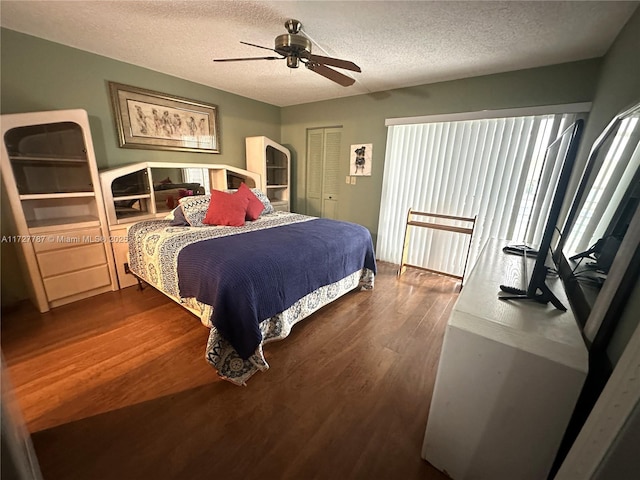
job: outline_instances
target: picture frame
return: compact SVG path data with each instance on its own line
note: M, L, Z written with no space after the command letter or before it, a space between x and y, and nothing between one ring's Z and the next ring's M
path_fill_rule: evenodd
M115 123L120 147L125 148L182 151L200 153L220 153L218 110L216 105L113 82L108 82Z
M370 143L368 144L356 144L350 146L350 176L372 176L372 149L373 145Z

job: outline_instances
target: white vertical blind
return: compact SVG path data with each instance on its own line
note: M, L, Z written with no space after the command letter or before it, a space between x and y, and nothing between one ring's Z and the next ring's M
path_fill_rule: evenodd
M210 192L210 184L207 170L199 168L182 168L184 182L191 183L198 183L204 187L205 192Z
M384 261L400 264L407 211L411 208L418 211L477 218L469 262L473 264L481 248L490 237L508 238L534 245L539 243L552 195L545 187L555 185L563 162L555 161L544 162L545 149L580 115L574 114L551 114L514 117L389 126L378 231L377 257ZM430 229L413 229L408 262L431 269L462 275L469 237ZM541 193L536 197L537 186L541 184Z

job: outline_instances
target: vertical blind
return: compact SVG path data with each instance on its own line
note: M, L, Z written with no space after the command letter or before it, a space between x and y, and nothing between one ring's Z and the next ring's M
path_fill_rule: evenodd
M182 168L183 176L183 180L188 183L198 183L204 187L205 192L210 192L210 184L207 170L199 168Z
M407 211L411 208L418 211L477 218L468 264L472 266L481 248L490 237L506 238L535 246L540 239L562 162L555 159L544 160L546 148L574 121L585 115L573 113L554 114L389 126L388 132L378 232L377 257L384 261L400 264ZM469 237L427 229L415 229L411 234L408 263L461 276L464 266Z

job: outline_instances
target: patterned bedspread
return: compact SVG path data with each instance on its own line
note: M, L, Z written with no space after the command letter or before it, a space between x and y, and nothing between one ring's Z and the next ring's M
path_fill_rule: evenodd
M267 238L263 231L279 227L292 226L287 229L273 230L274 235L279 234L281 244L284 233L304 230L299 227L306 222L319 219L286 212L277 212L262 217L241 227L171 227L167 221L157 220L139 222L129 229L130 267L133 272L153 286L192 309L200 312L201 321L211 329L206 354L207 360L217 369L219 374L234 383L242 384L257 371L269 368L262 353L262 344L286 337L294 324L345 293L358 287L369 289L373 287L373 278L375 271L375 261L371 252L365 266L363 259L355 271L347 271L336 278L330 278L324 275L323 280L308 291L298 290L295 297L281 303L283 310L269 311L269 315L254 321L258 336L254 343L238 342L238 338L226 338L220 333L233 331L234 312L227 309L228 301L216 304L216 292L210 292L211 288L218 288L218 283L208 281L208 276L193 282L192 275L196 273L199 259L215 255L217 250L229 251L236 241L238 245L248 244L252 250L256 248L255 240ZM203 246L210 248L205 256L199 257L193 253L201 251ZM182 267L183 278L190 279L185 288L185 281L180 281L178 273ZM234 269L226 271L219 270L224 278ZM207 267L211 272L217 272L219 267L214 263L215 268ZM298 243L284 249L300 248ZM319 222L311 222L310 225L322 226ZM247 232L257 232L252 235L240 235ZM242 260L241 254L233 262ZM253 294L264 298L264 293ZM218 310L225 315L215 315ZM238 316L247 314L237 311ZM254 244L246 242L253 238ZM344 258L337 261L344 264ZM243 351L242 357L237 350ZM257 280L258 284L266 282Z

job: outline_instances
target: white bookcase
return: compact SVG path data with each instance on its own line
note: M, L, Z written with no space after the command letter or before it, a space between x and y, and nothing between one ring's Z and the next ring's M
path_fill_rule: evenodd
M61 110L57 111L2 115L2 133L1 166L3 179L16 227L15 235L6 236L5 240L16 243L32 300L42 313L51 308L117 288L114 262L108 242L108 231L87 113L83 110Z
M264 136L246 137L246 164L249 171L256 172L260 174L265 184L266 193L275 210L286 211L290 211L290 151L286 148L270 139Z

